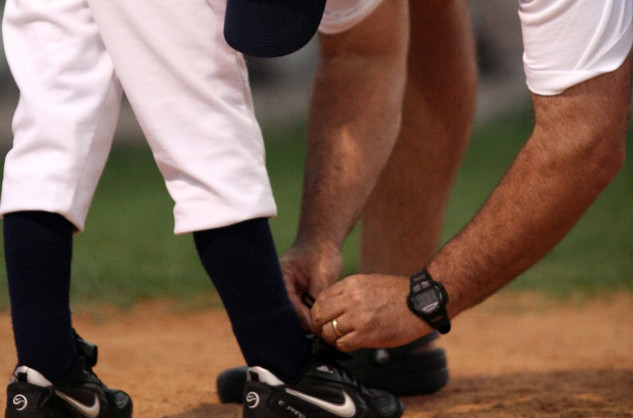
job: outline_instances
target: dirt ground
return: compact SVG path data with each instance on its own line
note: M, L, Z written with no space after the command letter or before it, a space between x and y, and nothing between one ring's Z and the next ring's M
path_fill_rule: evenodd
M633 417L633 294L620 294L588 300L562 302L531 295L504 293L463 314L455 320L450 334L441 338L439 344L447 350L451 378L448 385L434 395L402 398L407 408L404 417ZM129 311L83 312L75 314L75 325L84 338L99 344L101 357L96 371L109 386L127 389L135 402L135 417L240 417L240 406L219 404L215 388L216 375L225 368L243 363L223 309L184 310L173 303L157 301L140 304ZM0 316L0 369L8 378L14 366L15 358L9 315L3 312ZM4 406L5 394L2 390L0 401Z

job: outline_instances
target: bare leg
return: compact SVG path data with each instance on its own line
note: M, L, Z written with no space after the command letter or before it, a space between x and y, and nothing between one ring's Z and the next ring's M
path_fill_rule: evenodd
M403 125L393 153L363 212L362 220L360 272L408 275L422 268L437 250L443 224L443 216L455 175L471 134L476 99L477 77L473 34L467 0L443 0L425 1L411 0L410 4L411 16L411 40L407 83L404 102Z

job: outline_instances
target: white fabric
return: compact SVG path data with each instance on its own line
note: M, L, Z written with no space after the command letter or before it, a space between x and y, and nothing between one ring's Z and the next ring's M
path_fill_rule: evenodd
M334 34L342 32L351 28L368 16L381 4L383 0L327 0L322 20L318 30L324 34Z
M553 95L562 93L565 89L594 77L618 69L630 51L633 40L633 2L629 0L518 0L520 21L522 27L524 51L523 58L527 86L534 93L544 95ZM383 0L328 0L319 32L326 34L336 34L349 29L359 23L375 10Z
M519 0L519 15L522 27L524 48L523 59L527 85L532 92L542 95L557 95L572 86L604 73L611 72L620 66L630 51L633 40L632 14L633 4L631 0Z
M157 2L153 0L7 0L3 24L6 56L21 93L13 124L15 145L7 155L0 207L0 214L23 210L42 210L60 213L82 231L94 191L106 160L118 116L123 87L151 147L170 194L174 200L175 234L224 226L252 218L275 216L276 210L266 170L262 136L254 115L246 69L242 56L225 43L222 32L225 0L196 0Z

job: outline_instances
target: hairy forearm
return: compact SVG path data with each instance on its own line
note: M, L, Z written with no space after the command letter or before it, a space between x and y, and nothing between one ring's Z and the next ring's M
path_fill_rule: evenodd
M547 254L568 232L615 175L624 161L624 141L627 124L628 102L630 95L630 60L621 69L575 87L556 97L533 96L536 115L536 129L500 183L472 221L436 255L427 268L437 280L444 282L452 295L448 308L451 316L475 305L508 283Z
M358 217L393 147L400 121L399 99L392 97L401 87L391 82L392 78L383 76L371 77L385 72L380 69L372 74L362 72L363 63L346 63L338 64L346 69L322 69L318 76L310 122L302 212L299 235L313 237L317 234L336 245L340 245Z
M323 37L322 42L323 53L314 84L308 135L308 146L301 218L299 227L298 242L326 243L339 248L357 220L391 152L400 127L401 110L405 79L406 51L408 29L401 19L405 10L401 4L388 12L393 14L397 30L393 28L385 31L370 27L372 22L365 22L369 29L360 29L361 34L346 34L342 37ZM392 9L398 2L387 2ZM390 33L389 39L382 39L385 33ZM360 48L353 45L358 38Z
M606 185L606 176L598 178L592 173L584 171L583 167L565 166L545 156L540 157L533 154L538 138L533 137L511 169L475 218L461 233L447 244L434 259L429 268L433 276L450 283L455 280L452 300L455 313L460 312L482 301L508 283L547 254L568 232Z

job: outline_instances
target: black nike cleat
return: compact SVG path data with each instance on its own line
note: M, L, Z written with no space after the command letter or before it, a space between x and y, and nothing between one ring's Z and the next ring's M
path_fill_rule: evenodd
M96 363L96 347L78 338L78 344L80 356L67 377L54 384L49 381L40 373L35 370L25 366L17 367L7 388L7 404L5 414L5 418L128 418L132 416L132 402L130 398L125 392L106 387L93 372L92 368Z
M404 346L390 349L363 349L352 352L347 359L340 360L340 364L346 369L362 384L368 387L382 389L399 397L403 396L424 395L436 392L447 384L449 377L446 355L444 349L432 347L425 350L418 350L430 344L439 334L435 332ZM241 366L225 370L217 378L216 385L219 398L222 403L243 403L243 391L246 378L247 366Z
M269 371L261 367L250 367L247 371L247 379L244 392L243 418L301 417L319 418L340 417L395 418L402 416L404 406L396 397L384 391L366 388L359 384L342 368L333 363L314 360L296 383L286 384Z

